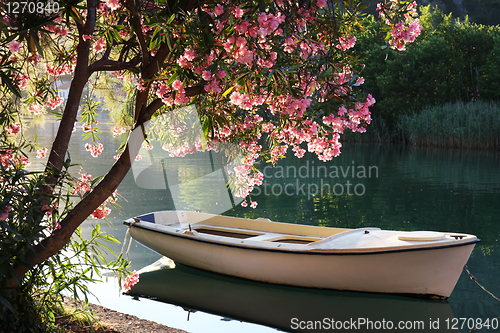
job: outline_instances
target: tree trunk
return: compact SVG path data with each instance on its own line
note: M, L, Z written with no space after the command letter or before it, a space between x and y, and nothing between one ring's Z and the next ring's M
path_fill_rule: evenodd
M54 140L48 160L45 172L47 185L54 185L57 178L57 173L61 171L71 136L74 124L76 120L83 91L88 80L89 76L89 67L90 43L82 40L82 34L92 35L95 28L96 20L96 0L87 0L87 20L84 26L81 27L79 43L77 47L77 61L66 104L59 126L57 134Z

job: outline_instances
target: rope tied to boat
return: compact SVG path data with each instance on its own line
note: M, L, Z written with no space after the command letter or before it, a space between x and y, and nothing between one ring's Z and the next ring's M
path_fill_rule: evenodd
M477 281L477 280L472 274L469 270L467 264L465 264L464 269L467 273L469 277L472 281L476 282L477 285L491 296L498 301L500 301L500 298L499 298L489 291Z
M128 226L127 229L124 240L121 252L120 251L120 255L123 255L125 247L127 243L127 236L129 236L130 232L130 226ZM132 237L130 237L130 239L126 254L127 258L127 260L131 260L129 258L129 253L132 242Z

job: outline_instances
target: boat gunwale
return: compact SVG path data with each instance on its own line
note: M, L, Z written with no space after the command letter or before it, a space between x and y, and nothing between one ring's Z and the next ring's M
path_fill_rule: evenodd
M352 249L345 250L341 249L317 249L319 248L304 249L274 248L260 247L246 244L242 245L235 243L227 243L206 239L194 238L187 235L174 233L164 230L149 227L146 225L139 225L134 221L127 220L122 222L130 227L134 227L175 237L182 238L186 240L194 241L216 245L243 249L247 249L259 251L265 251L287 253L311 255L370 255L394 253L400 252L432 250L464 246L479 243L481 240L476 237L475 239L465 242L427 246L400 248L400 247L392 249L386 248L380 248L380 250L373 250L373 248L366 250L361 249L357 251ZM143 221L137 221L142 223L146 223L154 225L159 225L154 223Z

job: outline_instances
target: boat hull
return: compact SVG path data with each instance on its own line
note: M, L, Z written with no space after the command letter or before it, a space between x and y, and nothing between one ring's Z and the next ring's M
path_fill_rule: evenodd
M297 252L275 249L252 248L195 239L181 235L171 234L138 226L130 225L130 232L132 237L149 248L182 264L218 273L264 282L305 287L384 293L413 294L448 298L460 276L463 267L466 263L476 243L468 243L451 246L366 253L310 252Z

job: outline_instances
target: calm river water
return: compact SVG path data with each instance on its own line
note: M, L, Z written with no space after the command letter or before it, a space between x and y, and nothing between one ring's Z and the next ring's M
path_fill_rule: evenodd
M468 264L470 270L481 284L495 295L500 296L500 153L488 152L412 148L400 146L371 144L345 144L340 157L326 163L306 155L303 159L285 158L274 167L264 164L260 166L266 176L263 184L251 198L259 203L256 209L238 206L228 211L226 215L256 218L265 215L275 221L328 226L356 228L368 226L400 230L429 230L463 232L477 235L481 240L474 250ZM157 299L177 306L141 298L140 303L120 293L112 281L92 287L104 306L193 332L273 332L276 328L288 332L310 321L328 319L325 328L335 320L372 320L373 330L355 326L351 331L373 331L385 321L404 321L408 328L421 322L424 326L412 331L469 331L475 321L489 322L477 332L500 331L500 303L478 287L464 271L449 301L428 301L404 297L315 290L268 285L226 277L179 266L174 269L166 269L141 276L141 292ZM169 191L144 189L137 186L130 173L117 190L123 198L120 210L114 209L110 217L111 227L102 222L100 226L122 242L127 228L120 223L127 218L154 211L174 208ZM104 174L113 162L114 150L121 141L107 132L101 134L105 152L98 158L93 158L86 152L78 129L71 143L70 152L73 163L80 163L85 171L95 176ZM133 241L129 254L133 269L139 269L156 261L161 256ZM53 121L47 121L44 127L33 127L41 146L49 146L57 128ZM206 195L210 189L193 189L192 195ZM82 228L88 233L96 220L88 220ZM105 129L108 125L104 120L100 125ZM38 167L36 159L31 167ZM445 330L456 326L459 330ZM121 244L114 249L121 251Z

